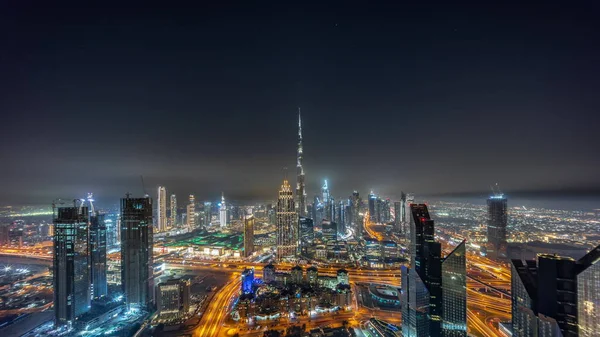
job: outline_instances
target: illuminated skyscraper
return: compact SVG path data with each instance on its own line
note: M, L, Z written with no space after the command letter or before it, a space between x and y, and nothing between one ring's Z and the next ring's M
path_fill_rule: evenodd
M167 224L167 205L166 188L162 186L158 186L158 197L157 220L157 231L162 232L166 230Z
M412 204L411 209L411 264L410 269L402 267L402 287L404 304L403 309L403 335L411 337L437 337L442 335L443 304L441 247L440 243L435 241L434 223L429 214L426 204Z
M300 217L304 217L307 216L307 196L305 188L305 175L303 169L303 155L302 132L302 123L300 109L299 107L298 112L298 138L297 161L297 175L296 198L296 202L297 212Z
M92 296L94 298L100 298L107 295L107 280L106 276L107 264L107 228L105 222L105 215L97 213L91 217L90 234L90 246L89 244L91 263L91 268Z
M310 248L313 244L315 236L314 231L314 223L312 219L303 217L299 217L299 232L300 250L303 255L307 255Z
M549 336L573 337L580 336L590 337L598 335L600 324L598 307L600 302L600 273L598 269L600 258L600 246L597 247L577 261L569 257L546 254L540 254L537 261L531 260L524 262L520 260L512 260L511 292L512 298L512 324L514 337Z
M227 225L227 208L224 196L224 194L222 194L222 197L221 202L219 206L219 216L220 224L221 228L225 228Z
M244 256L247 257L251 255L254 251L254 228L255 220L253 215L246 215L244 222Z
M53 272L54 305L55 325L59 326L73 323L76 318L89 310L91 305L90 293L88 231L89 217L88 208L83 206L78 207L74 204L72 208L53 204L54 243Z
M286 257L292 257L296 256L298 247L298 223L294 205L294 198L292 190L287 180L284 180L279 193L277 205L277 210L276 214L277 218L277 258L280 260Z
M245 269L242 273L241 277L242 279L242 293L245 294L249 294L253 293L254 273L254 269L252 268L248 268L250 269Z
M121 277L123 293L128 307L148 308L152 306L154 294L153 265L153 252L152 201L150 198L130 198L128 194L126 198L121 199Z
M194 195L189 195L189 202L187 206L186 218L188 230L191 231L195 229L196 227L196 215L195 217L196 210L195 199Z
M176 196L175 194L171 194L170 199L170 211L169 224L171 228L177 228L177 201Z
M579 260L581 266L581 270L577 277L577 305L579 333L579 337L592 337L597 335L600 330L600 246L598 246L583 258Z
M209 226L210 222L211 224L212 210L212 202L204 202L204 209L203 211L204 221L203 225L205 226Z
M467 337L467 305L466 282L466 252L465 241L463 241L442 261L442 289L443 309L442 332L444 337Z
M372 190L371 192L368 196L368 206L370 221L375 222L377 222L376 205L376 199L377 199Z
M399 233L401 233L401 229L402 209L402 203L398 201L394 203L394 229Z
M496 194L489 197L487 201L488 210L487 227L487 255L491 258L501 258L506 257L507 241L506 239L507 235L507 198L502 194Z
M360 196L358 191L354 191L350 198L351 210L352 208L351 214L352 212L351 222L356 231L356 237L361 239L363 232L363 223L360 215L362 203Z

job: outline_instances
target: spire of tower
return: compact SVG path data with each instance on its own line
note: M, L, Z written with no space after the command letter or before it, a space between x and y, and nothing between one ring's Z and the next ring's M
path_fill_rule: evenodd
M302 138L302 129L301 114L301 110L299 106L298 108L298 134L300 141Z

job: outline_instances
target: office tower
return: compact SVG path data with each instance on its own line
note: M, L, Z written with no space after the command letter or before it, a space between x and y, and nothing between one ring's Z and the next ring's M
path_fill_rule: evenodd
M287 180L284 180L279 193L277 205L277 259L281 260L287 257L296 257L298 246L298 224L297 215L295 211L293 192Z
M337 239L337 235L338 231L337 227L337 223L332 221L327 220L323 220L321 224L321 230L323 237L324 241L336 241Z
M186 218L188 230L191 231L195 229L196 227L196 219L195 215L196 211L195 199L194 195L190 195L189 198L189 202L187 206Z
M435 233L433 220L429 216L426 204L412 204L411 209L411 268L402 267L402 287L404 303L403 310L403 332L405 336L418 337L424 336L437 337L442 335L442 327L441 322L443 313L442 272L441 247L440 243L436 242L434 237Z
M91 217L90 234L90 241L89 246L91 261L90 276L92 284L92 298L100 298L107 295L107 280L106 276L107 264L107 228L105 224L105 215L97 213Z
M269 264L263 268L263 282L266 283L274 282L275 280L275 274L276 270L274 265L273 264Z
M314 241L315 236L314 231L314 223L312 219L303 217L299 217L299 227L300 249L302 255L306 255L308 252Z
M75 202L72 207L53 204L54 244L53 269L54 309L56 326L72 324L76 318L89 310L91 304L90 293L88 235L88 225L89 217L88 208L83 206L76 207Z
M210 202L204 202L204 226L206 226L210 225L211 221L212 212L211 211L212 207L212 203Z
M157 216L157 226L156 228L158 232L162 232L166 230L167 224L167 205L166 188L162 186L159 186L157 195L158 199Z
M495 194L487 199L488 212L487 217L487 255L491 258L501 258L506 257L507 240L506 242L507 232L506 233L507 224L507 198L502 194Z
M249 257L254 251L254 228L255 220L252 214L245 217L244 224L244 256Z
M227 208L226 203L224 198L224 194L222 194L222 197L221 202L219 205L219 216L220 226L221 228L225 228L227 225Z
M171 194L170 199L170 211L169 224L171 228L177 228L177 201L176 196L175 194Z
M149 197L143 198L132 198L128 195L121 199L121 277L123 293L128 307L148 308L153 304L154 291L153 268L153 238L152 217L152 201Z
M306 272L307 280L308 284L312 286L316 286L318 283L318 269L314 266L310 266L312 267L307 268L307 274Z
M368 209L369 213L370 221L375 222L377 222L376 207L376 201L377 199L373 192L372 190L368 196Z
M340 201L340 202L337 208L336 207L337 217L336 215L338 226L338 233L341 235L345 235L346 231L346 206L343 201Z
M163 317L168 316L173 316L177 317L185 315L189 311L190 303L190 286L191 282L189 280L177 279L172 279L159 283L157 287L157 309L159 316Z
M442 332L444 337L467 337L467 305L466 282L466 250L465 241L463 241L442 261L442 286L443 309Z
M330 198L330 194L327 180L325 179L321 190L322 194L322 198L323 202L327 203L328 202Z
M254 269L252 268L248 268L243 271L241 276L242 280L242 293L245 294L249 294L253 293L254 275Z
M580 270L576 278L577 284L577 306L579 333L579 337L589 337L596 336L600 330L600 246L599 246L579 260Z
M394 228L397 233L401 233L401 220L402 214L401 210L402 208L402 203L398 201L394 203Z
M513 336L517 337L526 336L559 336L563 337L588 336L596 336L600 322L598 318L598 308L600 281L597 262L600 261L600 245L577 261L569 257L562 257L557 255L543 254L538 255L537 260L529 260L524 262L520 260L511 260L511 291Z
M351 220L352 224L356 231L356 237L361 239L363 232L363 225L362 220L360 216L361 206L362 202L358 191L354 191L350 199L352 217Z
M307 196L305 188L305 175L303 169L303 156L302 133L302 123L300 109L299 107L298 112L298 138L297 161L297 175L296 198L296 204L298 216L305 217L307 216Z

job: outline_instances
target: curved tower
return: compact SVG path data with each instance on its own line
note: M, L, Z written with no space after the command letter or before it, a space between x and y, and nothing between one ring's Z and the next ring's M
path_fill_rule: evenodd
M305 177L302 164L303 158L302 133L301 118L300 107L298 113L298 138L297 161L297 175L296 198L296 209L299 216L305 217L307 213L306 197L305 184Z

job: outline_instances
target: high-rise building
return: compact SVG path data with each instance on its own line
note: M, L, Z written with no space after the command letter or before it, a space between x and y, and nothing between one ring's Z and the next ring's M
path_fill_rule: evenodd
M322 194L322 198L323 202L328 203L330 199L330 193L327 180L325 179L321 190Z
M254 251L254 228L255 220L253 215L246 215L244 222L244 256L249 257Z
M131 198L128 194L127 197L121 199L121 274L122 288L126 303L130 307L148 308L154 303L153 256L152 201L150 198Z
M10 242L10 229L8 224L0 224L0 246L8 246Z
M435 234L434 223L429 214L426 204L411 204L411 243L410 247L411 255L411 268L402 267L402 290L404 303L403 308L403 334L406 336L419 337L423 336L434 337L442 336L443 302L441 244L435 241Z
M177 228L177 201L176 196L175 194L171 194L170 199L170 207L169 226L172 228Z
M253 293L254 275L254 268L248 268L243 271L241 276L242 282L242 293L245 294L249 294Z
M89 247L91 261L90 276L92 284L92 298L100 298L107 295L107 279L106 275L107 267L107 228L105 224L105 215L97 213L91 217L90 234L89 236L90 240Z
M179 317L184 315L189 311L190 305L190 286L191 282L189 280L177 279L172 279L159 283L157 287L157 312L160 317L171 316Z
M188 230L191 231L195 229L196 229L196 208L195 199L194 195L189 195L189 202L187 206L186 218Z
M315 236L314 231L314 224L312 219L304 217L299 217L299 233L300 249L302 254L305 255L307 254L309 249L313 244Z
M221 228L223 228L227 227L227 222L228 224L227 217L227 208L224 196L224 194L222 194L222 197L221 202L219 205L219 219Z
M442 289L443 309L442 332L444 337L467 337L467 305L466 282L466 246L464 240L442 261Z
M513 336L518 337L529 336L550 336L555 337L596 336L600 324L598 318L598 304L600 285L600 281L597 263L600 259L600 245L577 261L569 257L562 257L557 255L543 254L537 256L537 265L535 260L511 260L511 272L512 318Z
M368 206L370 221L375 222L377 222L376 206L376 202L377 198L374 194L372 190L368 196Z
M303 155L302 132L302 123L300 109L299 107L298 112L298 138L297 161L297 174L296 197L296 204L298 216L305 217L307 216L307 196L305 188L305 176L303 168Z
M362 220L360 215L362 202L358 191L354 191L350 199L351 210L352 215L351 218L351 222L353 227L356 231L356 237L361 239L363 232L363 225Z
M158 232L162 232L166 230L167 224L167 205L166 188L163 186L159 186L157 195L158 197L157 202L158 200L157 215L157 226L156 228Z
M55 204L53 206L54 242L53 273L55 326L72 324L77 317L89 311L91 304L89 270L89 259L88 234L89 215L87 207L74 205L70 207Z
M204 226L209 226L211 222L212 210L211 212L212 206L212 202L204 202L204 215Z
M576 277L577 283L577 306L579 333L579 337L589 337L596 336L600 330L600 246L598 246L579 261L580 267L580 271Z
M345 201L340 201L338 206L336 210L338 215L337 214L338 232L341 235L345 235L346 231L346 206L344 202Z
M287 257L294 257L297 255L298 245L298 224L297 215L295 211L293 192L287 180L284 180L279 193L277 205L277 258L280 260Z
M321 224L321 230L323 237L324 241L336 241L337 239L338 231L337 227L338 227L336 222L327 220L323 220Z
M506 257L507 241L507 198L502 194L496 194L487 198L487 208L488 206L487 214L487 255L491 258L502 258Z
M397 233L401 233L401 223L402 211L401 213L402 207L402 203L398 201L397 201L395 202L394 203L394 229Z

